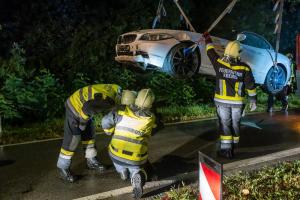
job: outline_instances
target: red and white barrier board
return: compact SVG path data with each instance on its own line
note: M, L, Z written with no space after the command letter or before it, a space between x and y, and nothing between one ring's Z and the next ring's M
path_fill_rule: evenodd
M222 200L222 174L223 176L222 164L220 164L204 154L200 152L199 153L199 200Z

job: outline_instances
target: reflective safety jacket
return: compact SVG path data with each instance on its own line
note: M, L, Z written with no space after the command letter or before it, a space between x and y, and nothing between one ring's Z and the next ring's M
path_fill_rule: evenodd
M109 146L109 152L112 159L120 163L125 163L131 165L141 165L147 162L148 156L148 141L151 135L152 129L155 124L155 118L153 114L148 110L141 110L135 106L124 106L112 111L108 114L102 119L102 127L106 134L113 134L111 142Z
M94 84L96 85L92 85L84 87L78 90L71 95L67 100L66 104L68 107L73 113L76 116L80 119L84 121L88 120L91 116L98 113L102 110L107 108L111 104L108 102L115 102L113 103L119 102L121 94L121 87L115 84Z
M229 62L225 59L220 57L216 52L212 43L207 43L206 48L207 54L213 66L216 73L216 83L214 100L216 104L226 106L234 106L238 107L243 105L245 96L247 91L249 98L250 102L256 102L256 94L255 81L250 67L245 63L239 61L233 62Z

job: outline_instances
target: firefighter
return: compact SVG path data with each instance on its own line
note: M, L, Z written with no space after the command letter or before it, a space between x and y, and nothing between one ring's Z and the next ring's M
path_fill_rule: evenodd
M109 145L109 154L116 169L122 180L126 180L129 176L131 178L131 182L133 189L134 198L139 199L143 193L143 187L149 175L145 170L148 163L148 144L152 131L152 129L155 125L155 119L154 115L150 110L155 98L153 92L149 89L143 89L139 92L134 104L135 105L124 106L120 109L111 111L111 112L102 118L102 126L106 134L110 135L113 134L112 139Z
M218 151L219 156L231 159L234 155L234 149L238 143L240 138L240 123L244 107L244 101L246 90L248 94L250 103L250 110L253 111L256 109L256 92L255 83L251 69L247 64L240 61L240 52L241 50L239 41L232 41L228 43L225 49L224 55L221 58L216 52L209 33L205 32L203 36L205 40L207 54L213 66L216 73L216 83L214 101L216 106L219 123L219 127L220 143Z
M97 159L97 152L95 146L94 131L94 127L92 119L92 116L103 111L110 109L117 103L119 103L121 96L121 87L115 84L96 84L81 88L72 94L67 100L65 104L66 109L66 113L64 127L64 134L63 141L58 159L57 164L61 178L71 183L75 181L77 177L73 175L70 170L71 160L80 141L83 144L85 152L85 157L87 160L87 168L101 172L105 170L105 168Z
M283 87L283 88L280 92L274 95L275 94L269 93L268 95L268 99L267 104L268 102L267 112L272 114L273 110L274 101L277 100L281 102L281 112L287 112L288 110L288 101L289 89L290 85L288 84Z
M290 53L289 52L286 56L290 59L291 63L291 74L290 78L288 82L279 93L275 94L269 93L268 98L268 103L267 112L272 113L273 111L273 109L274 101L277 100L281 102L281 112L287 112L288 110L288 98L289 94L294 93L297 88L296 76L296 69L295 65L293 61L293 55Z

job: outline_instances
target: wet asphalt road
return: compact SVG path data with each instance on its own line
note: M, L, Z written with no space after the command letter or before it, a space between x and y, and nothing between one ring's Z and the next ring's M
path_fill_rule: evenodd
M115 189L122 187L129 186L129 182L122 182L112 166L106 173L98 174L85 169L85 162L81 148L79 148L74 157L72 168L75 173L81 175L81 179L76 184L67 184L63 182L58 178L56 168L56 162L60 147L61 140L44 142L14 146L8 146L0 148L0 199L10 200L17 199L29 199L33 200L48 199L72 199L90 195ZM197 170L197 153L199 150L215 158L223 163L230 161L216 158L217 124L216 120L205 121L173 125L167 126L151 138L150 147L150 159L157 171L159 178L166 178L178 174ZM300 146L300 111L290 111L288 114L276 113L271 116L268 114L261 114L248 116L247 120L258 122L258 124L264 129L260 130L248 127L242 127L240 145L236 158L233 161L244 159L267 154ZM100 158L106 165L111 165L106 148L110 138L104 135L97 135L97 146Z

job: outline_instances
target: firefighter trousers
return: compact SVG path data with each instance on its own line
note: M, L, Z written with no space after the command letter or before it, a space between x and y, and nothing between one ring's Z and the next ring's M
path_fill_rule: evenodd
M95 133L95 129L93 124L93 120L91 119L88 121L84 130L79 129L80 121L72 112L67 106L66 109L66 113L64 125L64 135L62 144L57 165L60 168L68 168L71 162L71 159L74 154L75 151L80 142L82 143L85 151L85 157L88 158L92 158L97 156L97 152L95 148L95 141L94 137Z
M239 140L240 132L240 124L244 107L243 106L237 107L230 106L216 105L217 109L217 114L219 121L219 126L218 131L220 138L220 150L232 149L234 144L238 144Z

